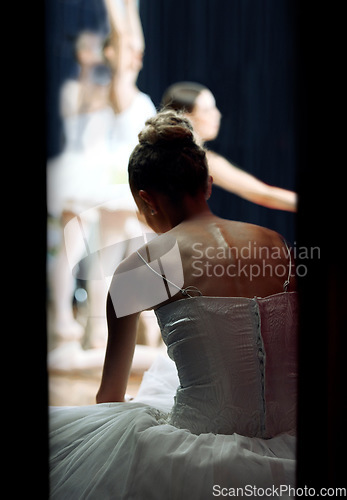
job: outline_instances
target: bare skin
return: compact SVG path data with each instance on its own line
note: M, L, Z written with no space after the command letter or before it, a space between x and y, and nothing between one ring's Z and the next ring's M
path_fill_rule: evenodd
M105 108L109 103L109 91L107 85L96 84L93 80L92 75L95 67L103 62L101 50L102 40L98 34L94 33L85 33L80 36L81 40L76 55L79 66L79 74L78 79L65 82L61 90L60 103L60 110L62 118L66 118L80 114L89 113Z
M187 195L179 206L173 204L160 194L141 191L134 197L140 211L151 228L158 233L163 233L140 249L139 253L147 260L154 261L163 256L172 245L173 240L177 242L180 254L180 262L172 262L173 266L182 265L184 280L183 288L190 286L197 287L204 296L221 297L262 297L283 292L283 284L287 277L282 274L289 268L288 252L280 235L273 231L256 225L222 219L212 214L207 204L211 183L209 190L193 198ZM97 402L123 401L131 366L135 343L136 327L140 312L117 318L110 293L107 301L108 335L108 342L101 385L96 398ZM121 263L117 269L110 290L115 286L118 274L137 268L142 262L138 254L134 253ZM173 301L185 299L179 289L175 295L160 303L155 304L149 309L155 309ZM252 266L266 266L267 276L261 273L250 280L250 270ZM127 293L129 302L133 299L134 290L122 288L121 293ZM150 276L153 271L147 267L142 265L144 272ZM243 272L237 272L237 264L239 259L243 267ZM295 290L295 280L291 279L289 291ZM234 265L232 273L227 274L227 266ZM276 266L281 266L281 276L276 273ZM218 266L218 273L211 272L216 266ZM158 287L163 279L158 276ZM198 271L196 265L198 258L200 263ZM223 268L225 272L221 275Z
M297 208L297 195L295 192L267 184L236 166L220 155L212 151L207 151L207 156L210 172L214 180L215 184L249 201L269 208L295 212ZM197 142L201 145L216 138L219 133L221 114L216 105L215 99L212 93L208 90L204 88L196 99L193 111L185 114L193 124Z
M136 83L139 73L142 67L142 62L145 45L141 22L135 0L126 0L124 3L124 12L119 11L116 4L111 0L104 0L105 5L111 25L111 43L108 47L104 49L104 54L112 70L112 81L110 87L109 97L111 105L116 114L120 113L129 108L139 92Z

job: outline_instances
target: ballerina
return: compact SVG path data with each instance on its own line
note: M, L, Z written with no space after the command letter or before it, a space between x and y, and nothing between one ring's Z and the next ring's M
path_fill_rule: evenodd
M49 367L58 372L93 367L102 367L107 334L105 306L108 284L107 279L88 279L94 270L87 267L83 278L87 283L88 297L88 319L83 324L75 319L72 304L75 282L71 262L76 265L86 253L86 246L94 246L98 250L118 241L119 255L114 254L115 264L123 259L129 247L129 241L142 234L144 230L136 215L136 208L127 181L127 165L129 156L137 141L137 136L147 118L155 114L156 110L149 96L138 89L136 81L142 66L144 42L141 24L135 0L126 0L123 10L114 1L104 0L110 23L110 34L106 39L93 32L82 32L76 41L76 57L80 67L78 79L64 83L61 93L61 108L66 139L64 152L48 162L48 209L50 216L57 219L62 227L62 240L57 254L53 260L49 276L52 307L52 330L57 344L48 357ZM155 355L155 342L158 338L157 330L151 331L152 319L144 314L142 320L154 340L150 346L139 346L138 364L134 363L135 369L149 366ZM109 71L101 73L107 78L101 81L95 79L96 68L102 67ZM78 227L83 227L83 236L78 232Z
M207 155L210 171L216 185L249 201L269 208L294 212L297 210L297 196L295 192L267 184L233 164L222 156L208 149ZM176 110L183 111L192 122L197 141L202 145L206 142L216 139L220 128L221 113L216 106L215 98L211 91L205 86L195 82L177 82L168 87L162 96L162 106Z
M124 260L115 270L107 299L108 341L102 377L96 400L98 404L85 407L50 408L50 444L51 498L152 498L189 498L198 500L226 491L269 491L275 488L286 498L294 498L295 472L297 362L296 358L297 300L294 263L288 245L278 233L260 226L222 219L211 213L207 201L211 191L212 179L209 173L205 150L196 143L190 121L174 111L162 111L148 121L129 160L129 183L136 203L148 224L158 235ZM154 309L169 356L161 356L145 374L138 395L127 403L125 393L135 347L137 323L142 310ZM201 262L216 271L211 274L195 272L197 242ZM243 250L251 240L252 252L243 257Z

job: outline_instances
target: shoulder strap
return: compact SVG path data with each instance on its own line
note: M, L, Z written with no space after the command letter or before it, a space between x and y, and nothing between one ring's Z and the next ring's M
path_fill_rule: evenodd
M203 294L196 287L192 286L187 287L183 289L181 288L171 281L163 274L158 273L155 269L152 268L149 264L137 250L136 252L141 259L146 265L149 269L159 277L160 277L164 280L164 284L165 282L170 284L176 288L185 296L192 297L191 293L194 293L201 296ZM161 264L159 259L158 259L160 265Z

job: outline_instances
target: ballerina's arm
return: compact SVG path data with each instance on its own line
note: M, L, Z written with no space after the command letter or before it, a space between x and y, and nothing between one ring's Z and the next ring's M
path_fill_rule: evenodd
M132 39L132 43L136 50L143 52L145 48L145 41L141 21L138 8L136 4L136 0L125 0L125 10L128 21L129 32Z
M143 53L144 49L144 39L141 22L135 0L124 0L124 9L120 9L115 0L104 0L110 23L111 30L110 37L113 49L113 55L111 56L112 78L109 95L111 105L116 114L120 113L129 108L138 92L136 85L137 77L141 67L136 64L137 54Z
M137 329L140 312L119 318L116 316L110 295L107 297L107 305L108 339L101 383L96 398L96 403L117 402L124 402L124 397L126 390L135 348Z
M207 151L207 155L210 172L213 178L215 184L244 198L254 203L270 208L296 212L297 208L297 195L295 192L266 184L250 174L233 165L221 156L211 151Z

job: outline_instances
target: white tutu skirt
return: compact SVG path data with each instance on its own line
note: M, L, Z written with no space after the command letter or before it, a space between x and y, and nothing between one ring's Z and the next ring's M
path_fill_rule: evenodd
M93 499L98 500L115 499L157 499L198 500L209 499L219 496L275 497L294 498L295 476L295 437L285 434L266 440L258 438L249 438L237 434L227 435L204 434L196 435L187 430L174 428L169 422L169 411L173 404L178 381L175 365L169 358L159 356L150 370L146 372L137 397L126 403L111 403L80 407L50 407L50 498L63 500Z
M86 153L65 152L47 163L47 204L49 213L53 216L59 217L63 210L70 210L78 214L86 210L103 205L111 210L130 210L136 213L136 205L134 201L128 184L127 165L129 152L126 148L124 154L119 150L116 159L102 148L96 148Z

